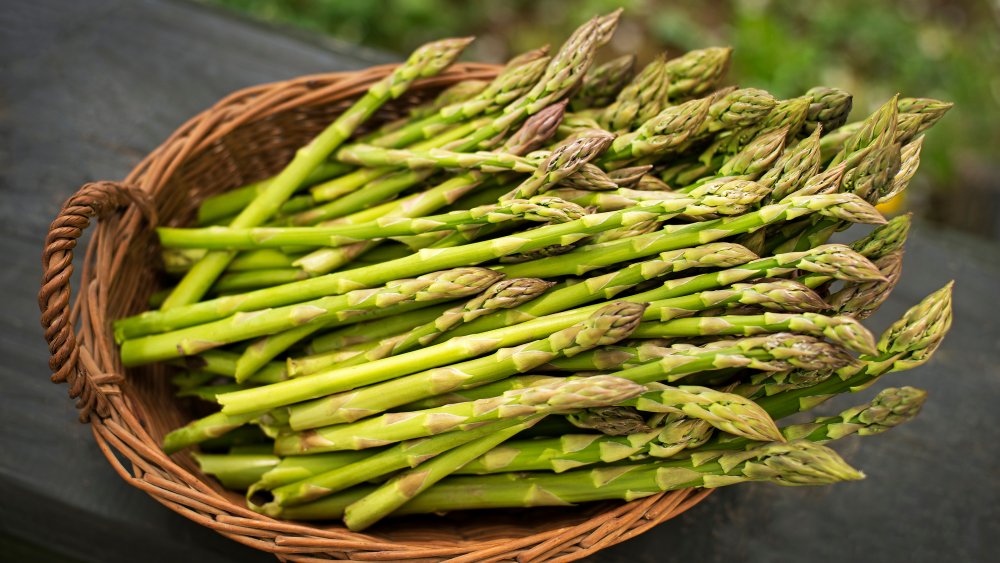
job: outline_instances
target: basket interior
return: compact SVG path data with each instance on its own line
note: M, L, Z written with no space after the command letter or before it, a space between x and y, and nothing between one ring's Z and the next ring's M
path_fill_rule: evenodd
M153 186L160 225L178 226L191 224L200 201L209 196L272 176L290 160L295 150L310 140L344 108L346 101L330 104L298 105L242 124L180 161L159 186ZM453 545L458 537L471 542L535 534L584 522L598 513L620 503L595 503L573 508L491 511L438 516L411 517L387 520L372 529L369 534L387 540L436 544L443 542ZM123 391L135 414L153 439L159 443L167 432L202 414L196 401L175 399L169 380L172 368L160 364L127 370ZM151 294L164 286L165 277L160 270L159 248L151 228L143 223L138 230L129 234L119 275L110 283L107 299L108 315L112 319L142 312ZM370 123L374 126L404 114L407 107L430 98L440 90L438 86L419 89L407 97L385 106ZM223 489L214 478L202 474L189 454L182 451L171 458L196 477L240 507L245 506L243 495ZM122 235L117 220L101 223L98 254L103 254L102 244ZM339 524L330 522L318 527L341 528Z

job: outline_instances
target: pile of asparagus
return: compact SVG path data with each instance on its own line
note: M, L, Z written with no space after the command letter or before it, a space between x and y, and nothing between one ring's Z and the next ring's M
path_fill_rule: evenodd
M298 152L277 176L204 200L196 228L159 228L166 269L181 280L154 299L158 308L114 323L125 366L165 361L180 368L173 380L181 397L195 397L216 411L166 435L162 446L169 454L197 445L196 461L226 487L245 491L252 510L287 519L337 519L358 531L391 514L568 504L608 499L631 499L687 487L716 487L750 480L809 486L863 477L822 443L849 435L878 434L915 416L926 394L910 387L884 389L869 403L805 424L779 426L776 422L840 394L863 390L884 375L928 361L951 324L950 284L911 309L877 339L859 321L876 311L898 282L909 217L884 218L875 207L904 191L918 165L923 135L951 106L937 100L895 97L862 121L847 123L853 98L838 88L819 87L784 101L756 88L720 87L731 51L716 47L654 60L636 73L632 56L593 66L596 50L610 39L620 16L617 12L585 22L553 56L543 48L514 57L491 82L461 81L396 122L369 122L381 105L450 65L470 40L453 38L424 45ZM877 226L851 245L829 243L830 236L856 222Z

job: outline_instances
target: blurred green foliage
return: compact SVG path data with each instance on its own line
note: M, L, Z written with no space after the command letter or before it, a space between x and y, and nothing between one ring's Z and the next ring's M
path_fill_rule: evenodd
M404 54L422 42L448 36L474 34L477 38L467 57L496 63L515 53L549 43L557 46L576 25L593 15L621 6L626 9L620 29L604 54L605 58L636 51L642 63L664 49L674 54L709 45L731 45L735 49L729 82L765 88L781 97L792 97L818 84L841 87L855 94L856 120L898 91L905 96L932 97L955 102L956 107L929 135L923 153L921 183L914 186L910 204L930 215L988 235L1000 237L1000 183L992 154L1000 144L1000 41L997 7L986 0L832 0L807 2L767 0L706 2L695 0L517 0L468 2L448 0L202 0L244 12L253 17L320 31L345 41Z

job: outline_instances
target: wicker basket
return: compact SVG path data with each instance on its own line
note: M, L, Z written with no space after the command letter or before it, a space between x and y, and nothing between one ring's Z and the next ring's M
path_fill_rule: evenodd
M339 525L305 525L276 520L247 510L242 496L223 489L213 478L204 475L186 452L168 457L157 447L164 435L193 417L183 404L175 400L163 365L124 370L110 328L111 320L142 311L161 278L151 265L160 263L152 226L190 224L199 202L207 196L276 174L292 155L370 85L390 72L394 66L382 66L356 72L317 75L244 89L229 96L185 124L140 163L123 182L88 183L67 201L48 231L43 258L44 275L39 301L54 383L68 382L82 421L90 423L99 447L121 477L169 508L228 537L288 561L355 560L541 561L577 559L636 535L690 508L707 495L707 491L676 491L626 503L600 503L571 508L475 512L452 516L392 519L364 534L352 532ZM480 64L459 64L437 77L416 83L408 96L384 107L377 117L385 121L458 80L493 78L498 67ZM74 247L93 218L99 221L85 252L79 296L71 306L70 285Z

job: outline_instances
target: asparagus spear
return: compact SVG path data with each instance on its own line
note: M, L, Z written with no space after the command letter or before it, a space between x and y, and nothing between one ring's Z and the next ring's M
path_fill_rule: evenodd
M721 431L752 440L763 441L783 441L784 439L773 420L758 406L752 401L743 397L705 387L693 386L684 386L674 387L658 384L650 386L655 389L623 403L645 412L679 414L705 421Z
M728 48L713 47L688 52L676 58L666 61L665 68L669 82L667 96L670 101L674 101L692 97L700 96L711 90L718 82L726 71L731 57L732 49Z
M256 197L232 222L231 226L239 228L254 227L268 220L315 169L365 121L384 103L402 95L416 79L436 75L451 63L472 40L466 38L445 40L427 44L417 49L406 62L398 67L388 76L370 87L366 93L305 147L299 149L291 163L269 183L266 191ZM201 259L185 276L163 304L163 309L171 309L196 302L203 296L234 257L234 252L211 252Z
M595 131L563 143L556 147L545 161L535 169L531 176L509 193L501 197L501 201L531 197L550 188L604 151L610 144L614 137L606 132Z
M315 475L347 466L372 456L372 451L342 451L308 456L290 456L280 457L278 464L261 475L259 479L247 488L247 497L252 499L257 491L269 491L281 486L303 480ZM252 509L253 502L248 502Z
M634 132L621 135L614 140L606 154L601 157L600 163L611 168L620 168L635 160L665 153L673 150L682 145L686 140L697 132L709 115L710 107L708 99L696 99L677 106L669 107L642 123Z
M536 506L565 506L581 502L612 499L633 500L665 491L696 487L712 488L743 482L766 481L785 486L821 485L863 478L863 474L850 467L832 449L806 441L766 444L745 452L731 452L712 462L696 466L691 461L650 463L571 471L559 474L528 474L508 473L492 476L449 477L403 506L397 514L425 513L472 509ZM346 506L368 493L372 487L349 490L320 501L283 510L279 517L296 520L319 520L341 517Z
M775 129L785 129L787 137L794 138L805 122L811 98L805 96L801 97L778 101L767 115L753 124L729 130L719 134L715 140L702 154L698 159L708 164L721 155L724 160L726 155L732 155L739 152L756 138Z
M624 55L595 67L584 77L579 89L573 96L570 102L571 107L575 111L606 106L613 102L621 89L631 80L636 60L635 55Z
M900 279L902 266L902 252L898 251L875 259L875 264L886 278L886 281L882 281L848 284L830 296L829 301L833 310L841 314L847 314L859 319L865 319L875 312L888 297L890 293Z
M788 148L771 168L766 171L757 181L761 184L771 188L769 201L778 201L803 187L807 181L818 172L821 164L820 156L820 136L822 132L822 126L817 126L811 134L798 142L796 146Z
M845 124L853 105L853 96L848 92L837 88L817 86L807 91L805 95L811 99L802 130L801 135L812 135L817 129L828 132L832 131Z
M577 205L551 197L534 197L530 199L512 199L502 201L498 204L475 207L466 211L455 211L447 214L410 219L398 217L387 217L365 224L330 227L236 229L224 227L213 227L202 229L157 228L160 243L169 247L231 249L279 248L290 246L340 246L370 239L385 238L460 228L467 226L515 221L562 223L581 218L587 212Z
M920 136L903 146L900 153L900 164L890 183L883 189L879 190L879 195L877 203L884 203L890 201L906 189L920 164L920 155L924 137Z
M774 332L789 331L798 333L825 337L852 350L865 354L873 354L875 350L874 336L854 318L845 316L831 317L814 313L774 313L768 312L760 315L731 315L674 319L660 323L643 323L634 333L635 338L667 338L684 336L757 334L761 332Z
M466 431L489 421L543 414L560 413L592 407L613 405L637 396L645 390L644 386L614 376L596 376L584 379L568 379L515 391L511 391L497 397L408 413L392 413L347 424L334 425L280 436L275 440L275 451L280 454L333 451L347 449L368 449L406 440L456 431Z
M501 275L491 270L482 268L458 268L424 275L414 279L397 280L382 287L356 291L288 306L231 316L221 320L175 331L126 341L121 345L121 357L124 365L135 365L199 353L225 344L266 335L279 331L308 324L312 326L354 322L367 312L374 312L381 316L392 313L396 308L418 305L422 302L449 300L477 293L499 279Z
M289 408L289 423L293 429L299 430L343 422L350 422L406 403L453 390L496 381L517 373L524 373L559 356L571 356L597 346L612 344L627 337L640 322L645 305L627 302L617 302L601 307L585 320L541 338L517 347L499 350L493 354L472 360L397 378L375 385L295 405Z
M887 139L894 140L898 113L897 105L898 95L888 101L863 121L859 129L843 142L839 152L835 156L829 165L833 166L873 144L881 137L886 137L885 132L891 132Z
M193 455L202 472L216 477L226 488L236 490L245 489L257 481L268 471L277 466L280 461L279 456L264 454L211 454L199 453Z
M598 117L598 121L604 129L611 131L629 130L658 114L667 98L668 84L665 55L661 55L648 64L636 77L619 92L614 102L602 110Z
M720 96L713 96L708 98L711 103L706 120L701 127L692 137L696 139L701 139L725 130L732 130L751 126L761 121L774 109L778 102L772 95L763 90L750 88L732 90Z
M920 116L921 120L921 124L913 134L915 136L925 131L934 125L938 121L952 108L954 104L950 102L945 102L929 98L899 98L897 105L898 111L902 114L915 114ZM902 139L901 142L906 143L911 139Z

